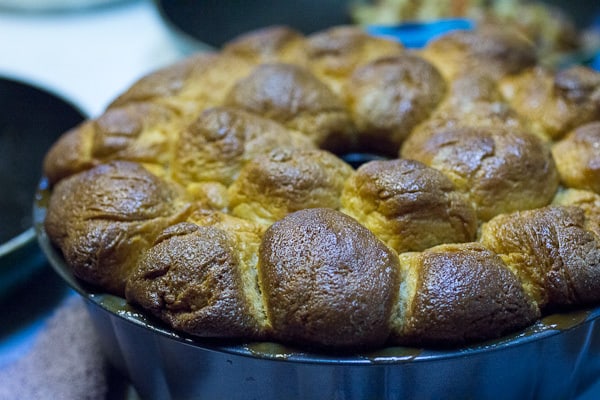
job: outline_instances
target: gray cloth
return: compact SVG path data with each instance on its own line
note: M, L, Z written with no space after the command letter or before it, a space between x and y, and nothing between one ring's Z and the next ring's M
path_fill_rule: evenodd
M23 357L0 371L0 400L26 399L47 400L96 400L105 399L108 392L107 365L102 355L96 335L82 300L77 297L68 297L48 320L28 353Z

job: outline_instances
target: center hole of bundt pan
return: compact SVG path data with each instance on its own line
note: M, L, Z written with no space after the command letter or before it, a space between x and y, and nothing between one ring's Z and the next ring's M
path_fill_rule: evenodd
M359 168L362 165L368 162L376 160L387 160L391 158L383 155L373 153L351 152L349 153L339 155L345 162L349 164L355 169Z

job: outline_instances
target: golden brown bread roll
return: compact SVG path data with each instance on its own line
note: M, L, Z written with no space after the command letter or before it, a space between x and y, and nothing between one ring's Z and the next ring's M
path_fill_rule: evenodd
M345 181L352 171L351 167L332 154L322 150L278 149L257 157L244 165L237 180L229 188L230 207L233 214L239 217L268 225L282 218L289 213L306 208L322 207L340 209L340 196Z
M477 70L461 72L448 81L448 93L445 102L453 105L479 103L482 102L502 102L504 99L498 87L496 79L483 71Z
M237 107L279 122L287 127L304 133L308 136L319 146L327 150L342 151L353 148L355 128L349 115L341 100L324 83L319 80L308 70L299 66L288 64L276 63L274 64L263 64L258 67L247 77L238 81L227 95L225 104L232 107Z
M481 71L470 71L458 75L449 82L446 96L428 120L419 126L417 130L434 130L446 127L465 126L476 127L480 126L493 127L502 127L509 129L529 130L527 123L505 100L500 92L496 80Z
M44 224L45 229L56 245L60 247L67 263L72 266L75 276L90 284L97 285L112 293L122 294L129 273L137 263L139 254L149 247L158 233L166 227L183 219L191 207L182 188L164 181L151 174L138 164L120 161L108 164L103 164L60 181L53 190Z
M277 338L286 342L309 344L322 347L377 346L385 343L389 334L391 309L398 296L398 263L396 255L384 245L368 230L351 218L334 210L317 208L302 210L291 214L272 225L267 231L261 244L259 255L259 273L266 299L267 314Z
M373 151L388 155L395 155L404 139L409 136L413 129L430 115L445 94L446 84L439 72L430 64L421 58L408 54L392 57L380 58L355 70L345 88L345 98L359 133L359 147L364 151Z
M549 149L542 140L532 134L502 129L479 127L459 127L421 133L408 138L401 151L401 157L420 161L445 173L453 182L458 190L466 194L475 206L479 219L486 221L501 213L541 207L550 203L558 187L558 173Z
M600 237L600 194L586 190L572 189L567 189L565 190L560 190L553 200L552 204L559 206L574 206L583 210L585 217L585 229L593 233L598 237Z
M536 302L543 311L548 308L593 303L600 300L600 281L597 277L600 269L600 239L586 228L585 212L580 207L553 206L533 210L522 211L498 216L482 226L481 241L485 246L500 255L507 265L518 277L526 291Z
M306 136L298 132L289 130L275 121L258 116L239 109L223 107L208 108L192 123L185 129L183 129L175 146L175 154L172 164L172 175L175 180L185 184L208 181L219 182L228 186L236 179L243 165L257 156L278 148L292 147L309 149L315 147L312 141Z
M172 66L166 67L139 80L128 90L114 101L109 108L135 102L151 101L169 107L179 114L178 118L188 121L207 108L222 105L224 97L236 81L248 75L257 66L254 61L236 55L221 52L217 53L202 53L182 61Z
M265 319L262 309L256 310L245 292L242 263L234 241L230 238L226 232L214 227L202 227L189 223L179 223L164 230L153 245L142 257L127 282L126 297L128 301L142 307L180 331L202 337L260 337L264 329Z
M401 299L396 309L392 332L392 343L408 345L427 346L453 345L497 337L529 325L539 317L539 310L523 290L521 284L505 265L501 258L478 243L440 245L419 253L405 253L400 256L400 264L402 280L401 289Z
M432 40L419 52L423 57L434 64L446 78L451 79L460 73L472 71L484 72L497 79L503 76L520 72L526 68L535 65L537 61L533 44L524 36L513 29L505 27L485 26L473 31L467 31L459 30L448 33Z
M268 26L270 27L260 28L250 32L242 34L228 42L223 46L222 53L245 59L255 64L263 63L278 62L291 63L300 65L304 65L307 61L307 55L306 42L303 34L291 28L284 26Z
M108 108L119 107L131 102L145 102L152 101L167 102L171 99L175 99L184 87L185 88L187 82L192 80L191 77L195 68L209 64L211 60L215 59L217 55L209 53L199 53L175 63L159 69L144 76L135 82L125 91L112 101Z
M572 131L561 140L555 143L552 148L552 153L556 162L562 184L570 188L591 190L600 194L600 121L582 125Z
M168 108L155 103L143 102L129 104L119 107L111 108L97 118L86 121L66 133L55 142L44 158L44 172L52 183L72 174L111 160L124 160L142 162L158 173L170 160L170 149L176 139L181 122L175 118L175 114Z
M456 191L450 179L440 172L417 161L398 159L385 161L372 161L363 165L347 180L341 197L342 211L356 219L374 233L386 244L399 253L410 251L420 251L441 243L455 243L473 241L477 230L477 220L475 211L464 195Z
M355 69L379 58L401 54L404 50L403 46L397 41L372 36L365 33L363 29L355 26L337 26L311 35L306 38L306 43L308 62L308 66L312 72L330 87L336 94L341 95L345 84Z
M51 184L54 184L61 180L71 175L88 169L98 164L98 160L94 159L92 153L92 145L94 138L95 130L93 121L86 121L62 134L59 138L50 148L46 154L43 161L43 172Z
M531 68L515 75L507 77L500 81L500 89L507 100L516 111L531 122L535 129L553 139L559 139L569 131L585 123L600 119L600 76L598 72L582 66L577 66L556 72L540 67Z
M250 340L281 340L301 345L340 348L372 347L387 344L451 345L492 338L528 325L543 312L567 305L598 303L600 216L600 195L589 191L558 188L558 172L550 150L553 138L548 134L596 120L598 73L584 68L541 74L543 85L529 94L528 72L533 71L527 43L510 33L485 31L455 33L419 53L405 51L400 44L368 36L354 28L340 27L306 37L283 26L252 32L226 44L221 52L195 56L140 79L102 114L65 134L48 153L43 168L53 187L45 225L49 236L79 279L121 296L128 281L127 298L174 327L197 336L235 337ZM372 151L395 158L400 145L402 159L373 162L355 171L341 159L348 152ZM566 165L566 158L593 159L593 149L577 150L577 157L561 147L577 143L575 133L554 147L555 158ZM480 243L472 243L478 229L482 232ZM539 209L553 201L556 207Z

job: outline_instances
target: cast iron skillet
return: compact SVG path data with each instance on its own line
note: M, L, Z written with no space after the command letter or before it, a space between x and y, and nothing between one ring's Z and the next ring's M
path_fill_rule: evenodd
M85 117L80 109L66 100L47 90L27 82L12 78L0 77L0 298L44 263L45 258L38 247L32 223L32 213L31 206L41 173L43 157L53 142L64 132L82 121Z

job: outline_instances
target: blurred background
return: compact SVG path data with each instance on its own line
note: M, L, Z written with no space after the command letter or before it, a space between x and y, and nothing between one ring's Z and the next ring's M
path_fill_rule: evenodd
M114 96L142 75L195 51L206 49L206 45L217 47L238 34L259 27L272 24L285 24L308 33L334 25L353 23L363 25L395 25L403 22L428 21L444 18L468 18L479 23L497 23L514 26L526 33L539 45L541 54L552 62L565 57L582 62L590 62L592 55L600 46L596 27L600 25L600 2L587 0L530 2L519 0L448 0L442 1L422 0L331 0L286 2L275 0L248 1L184 0L0 0L0 74L21 77L55 89L76 102L91 115L97 115Z

